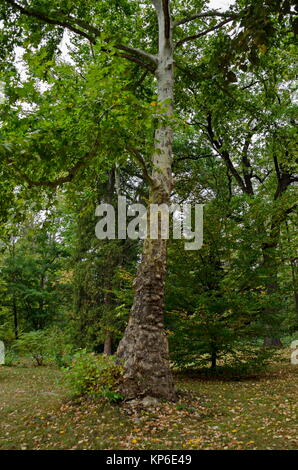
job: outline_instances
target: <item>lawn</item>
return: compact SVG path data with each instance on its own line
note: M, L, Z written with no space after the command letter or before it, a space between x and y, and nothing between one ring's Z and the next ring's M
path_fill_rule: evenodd
M104 402L89 400L71 401L63 382L63 372L57 368L48 366L36 367L25 365L13 367L0 367L0 449L175 449L298 449L297 405L298 397L298 367L286 360L281 363L273 364L270 369L260 375L243 379L211 379L198 374L176 375L176 382L179 393L179 400L175 403L163 403L149 411L130 407L126 405L111 405Z

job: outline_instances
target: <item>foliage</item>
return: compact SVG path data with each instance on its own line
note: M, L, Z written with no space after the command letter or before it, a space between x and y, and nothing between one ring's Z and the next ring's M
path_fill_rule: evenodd
M21 354L30 355L35 361L37 366L42 366L46 355L48 350L48 341L47 334L45 330L38 330L36 331L32 331L27 333L23 333L17 341L16 346L17 351Z
M117 365L113 356L107 356L97 355L93 353L89 353L85 350L81 350L74 355L73 361L71 366L65 370L65 379L71 393L75 397L87 395L96 398L104 398L112 402L120 400L122 396L117 390L121 380L122 372L122 368L118 363Z
M15 338L23 331L27 331L48 328L51 324L61 322L62 308L65 313L69 292L69 286L65 276L65 262L68 256L68 250L62 243L57 240L58 234L62 229L57 212L54 210L46 219L40 215L36 219L32 212L28 211L27 220L19 223L13 228L8 225L6 235L3 239L2 250L0 257L0 268L2 276L2 281L0 287L0 297L1 301L0 314L1 318L0 323L6 324L6 331L13 331Z
M73 289L73 310L69 323L69 328L71 332L72 340L78 347L88 347L97 352L102 352L106 336L111 335L113 348L115 348L123 333L128 314L120 315L125 300L121 298L121 287L125 281L118 273L126 269L133 270L137 252L137 244L131 240L98 240L94 235L94 228L97 222L93 212L97 202L108 197L117 205L117 201L114 187L109 188L108 180L101 183L94 183L95 188L91 193L81 192L81 200L75 204L70 201L69 206L73 214L74 224L73 259L74 263L72 283ZM110 170L110 177L114 177L114 170Z
M19 364L20 362L20 358L19 356L13 347L12 347L5 350L5 366L12 367L13 367Z
M13 344L15 340L15 336L14 332L12 328L11 322L5 321L6 319L6 314L3 312L0 318L1 322L0 327L0 337L1 339L4 343L6 348L10 348Z
M71 343L69 335L59 327L55 325L45 331L46 337L46 348L47 358L54 361L58 367L65 367L71 364L74 352L74 347Z
M18 354L29 355L33 358L37 365L40 366L44 364L45 360L55 362L57 366L62 367L67 366L72 360L73 347L70 343L68 337L62 329L56 326L51 327L53 328L33 331L21 334L18 340L15 341L13 345L13 350L18 352Z
M20 336L18 343L27 352L38 348L36 337L42 338L36 362L48 356L60 366L68 363L73 349L84 347L99 352L111 336L114 351L124 331L133 298L132 278L138 266L141 244L125 240L96 240L94 233L96 205L103 201L115 204L119 191L130 201L148 202L148 190L144 177L144 166L150 174L154 134L160 109L156 99L157 87L149 54L157 53L157 22L151 2L106 1L100 2L48 1L32 0L28 2L29 16L6 0L0 6L1 81L5 96L0 105L0 193L1 199L0 222L0 336L8 346ZM175 200L205 204L204 245L198 253L185 252L179 243L169 245L169 272L166 288L166 327L169 332L172 360L179 366L238 362L243 365L243 355L265 352L260 346L265 335L279 337L298 328L297 258L295 251L297 159L296 148L297 135L296 106L293 98L297 87L294 60L296 55L294 35L297 31L297 3L293 0L237 0L224 16L208 9L208 2L172 0L173 20L183 22L174 28L175 100L176 113L171 123L174 133ZM139 150L142 164L128 151L129 145ZM68 54L60 54L66 37ZM116 188L116 175L121 182Z
M246 375L252 372L256 373L269 365L277 351L273 348L265 348L259 339L262 334L263 326L257 324L256 320L249 316L248 311L233 314L232 310L228 311L223 309L223 302L209 298L209 306L205 299L205 305L193 314L176 311L168 312L167 321L170 328L169 337L171 359L175 368L182 369L194 369L210 367L210 371L214 374L220 374L224 371L229 371L233 374Z

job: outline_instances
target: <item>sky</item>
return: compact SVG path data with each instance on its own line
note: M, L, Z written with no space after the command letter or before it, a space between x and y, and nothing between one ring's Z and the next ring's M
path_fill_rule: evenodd
M229 8L228 7L234 3L234 0L210 0L209 4L209 8L216 9L221 9L225 10Z

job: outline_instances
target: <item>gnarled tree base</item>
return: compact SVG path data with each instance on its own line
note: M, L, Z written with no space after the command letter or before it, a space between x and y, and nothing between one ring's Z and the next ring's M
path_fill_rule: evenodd
M169 400L175 400L175 393L172 376L169 365L168 350L167 339L163 328L149 325L139 325L132 320L128 326L124 337L119 346L117 354L124 362L124 379L121 388L121 393L128 399L147 395L158 398L163 398Z
M144 251L143 256L134 285L135 289L135 297L129 322L117 351L117 356L123 361L124 371L124 379L121 391L127 399L148 395L148 396L170 400L175 399L175 393L169 361L168 341L164 330L163 313L164 284L166 265L166 241L145 239L144 244Z

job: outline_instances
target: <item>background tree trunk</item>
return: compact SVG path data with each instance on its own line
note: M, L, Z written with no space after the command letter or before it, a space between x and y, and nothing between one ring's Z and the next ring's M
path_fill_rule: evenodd
M104 343L104 354L107 355L111 355L112 353L112 334L109 330L108 332L107 330Z
M265 325L264 338L264 346L282 347L281 339L274 333L275 328L273 326L276 322L275 318L278 313L278 307L276 304L276 298L279 289L278 282L278 267L276 257L276 252L279 240L280 226L279 224L274 224L270 239L268 243L264 243L262 247L263 255L263 267L265 268L266 276L266 293L268 301L268 305L266 309L266 317L269 323Z
M13 295L13 313L14 327L14 331L15 339L17 340L19 339L18 328L18 319L17 308L16 297L14 293Z

